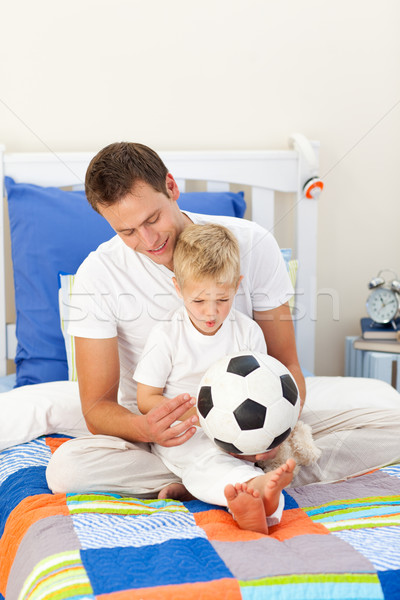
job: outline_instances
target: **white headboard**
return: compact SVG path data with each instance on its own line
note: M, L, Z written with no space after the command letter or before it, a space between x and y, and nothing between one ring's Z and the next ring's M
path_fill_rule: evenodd
M280 151L240 151L160 152L161 157L177 181L180 190L184 192L186 180L206 181L208 191L220 191L229 189L230 183L251 186L251 218L269 230L274 231L275 192L296 193L295 239L292 246L293 256L300 260L296 288L296 308L294 316L297 344L302 368L312 372L314 368L317 234L317 199L305 197L304 186L309 179L318 175L319 142L309 142L302 136L297 134L290 139L294 150ZM6 153L4 147L0 147L0 169L1 181L7 174L16 181L47 186L82 186L87 166L94 153ZM15 357L15 324L6 323L6 296L3 210L0 212L0 376L6 375L6 360Z

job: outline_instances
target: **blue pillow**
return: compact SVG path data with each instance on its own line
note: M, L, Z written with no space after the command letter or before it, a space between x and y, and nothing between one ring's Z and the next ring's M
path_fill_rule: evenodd
M57 188L45 188L29 184L18 184L6 176L5 180L8 199L15 292L17 349L15 361L17 374L16 386L67 379L68 373L63 336L59 324L58 295L58 272L62 270L75 272L86 256L102 242L116 234L106 221L90 207L83 192L61 190Z
M246 204L243 191L237 193L229 192L194 192L182 193L178 200L178 204L181 209L196 213L214 215L218 215L238 217L243 217L246 209Z
M16 386L68 379L68 367L63 335L60 326L58 298L58 275L60 271L74 273L88 254L103 242L116 234L104 218L94 211L88 203L83 191L66 191L51 187L46 188L30 184L17 183L7 176L5 182L8 199L15 291L17 348L16 357ZM193 212L242 216L245 209L243 194L198 192L181 195L179 204L183 209Z

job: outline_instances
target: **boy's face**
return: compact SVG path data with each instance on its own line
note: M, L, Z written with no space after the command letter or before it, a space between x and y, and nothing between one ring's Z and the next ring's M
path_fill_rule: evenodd
M182 289L177 286L176 279L174 281L178 294L183 298L185 307L192 323L196 329L205 335L214 335L219 329L231 310L237 288L229 284L218 283L214 280L210 279L206 279L199 282L186 281Z
M173 270L173 253L178 236L190 221L180 210L176 201L179 196L179 191L173 177L168 173L166 182L168 196L157 191L145 182L139 182L133 187L132 191L115 204L105 207L99 207L99 211L128 247L137 252L145 255L155 262Z

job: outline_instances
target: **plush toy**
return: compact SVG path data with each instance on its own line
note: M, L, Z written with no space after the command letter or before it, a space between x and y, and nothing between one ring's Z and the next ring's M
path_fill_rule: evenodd
M288 458L293 458L297 463L294 472L294 476L302 466L308 466L315 463L321 455L321 451L316 445L312 437L312 431L310 426L299 420L288 437L279 447L278 452L274 458L270 460L260 461L256 464L266 472L273 470L285 463Z

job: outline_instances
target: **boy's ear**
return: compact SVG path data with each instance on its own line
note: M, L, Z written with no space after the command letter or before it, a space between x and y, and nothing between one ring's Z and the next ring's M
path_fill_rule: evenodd
M183 297L179 286L177 281L175 277L172 277L172 280L174 284L176 291L179 297L181 298Z

